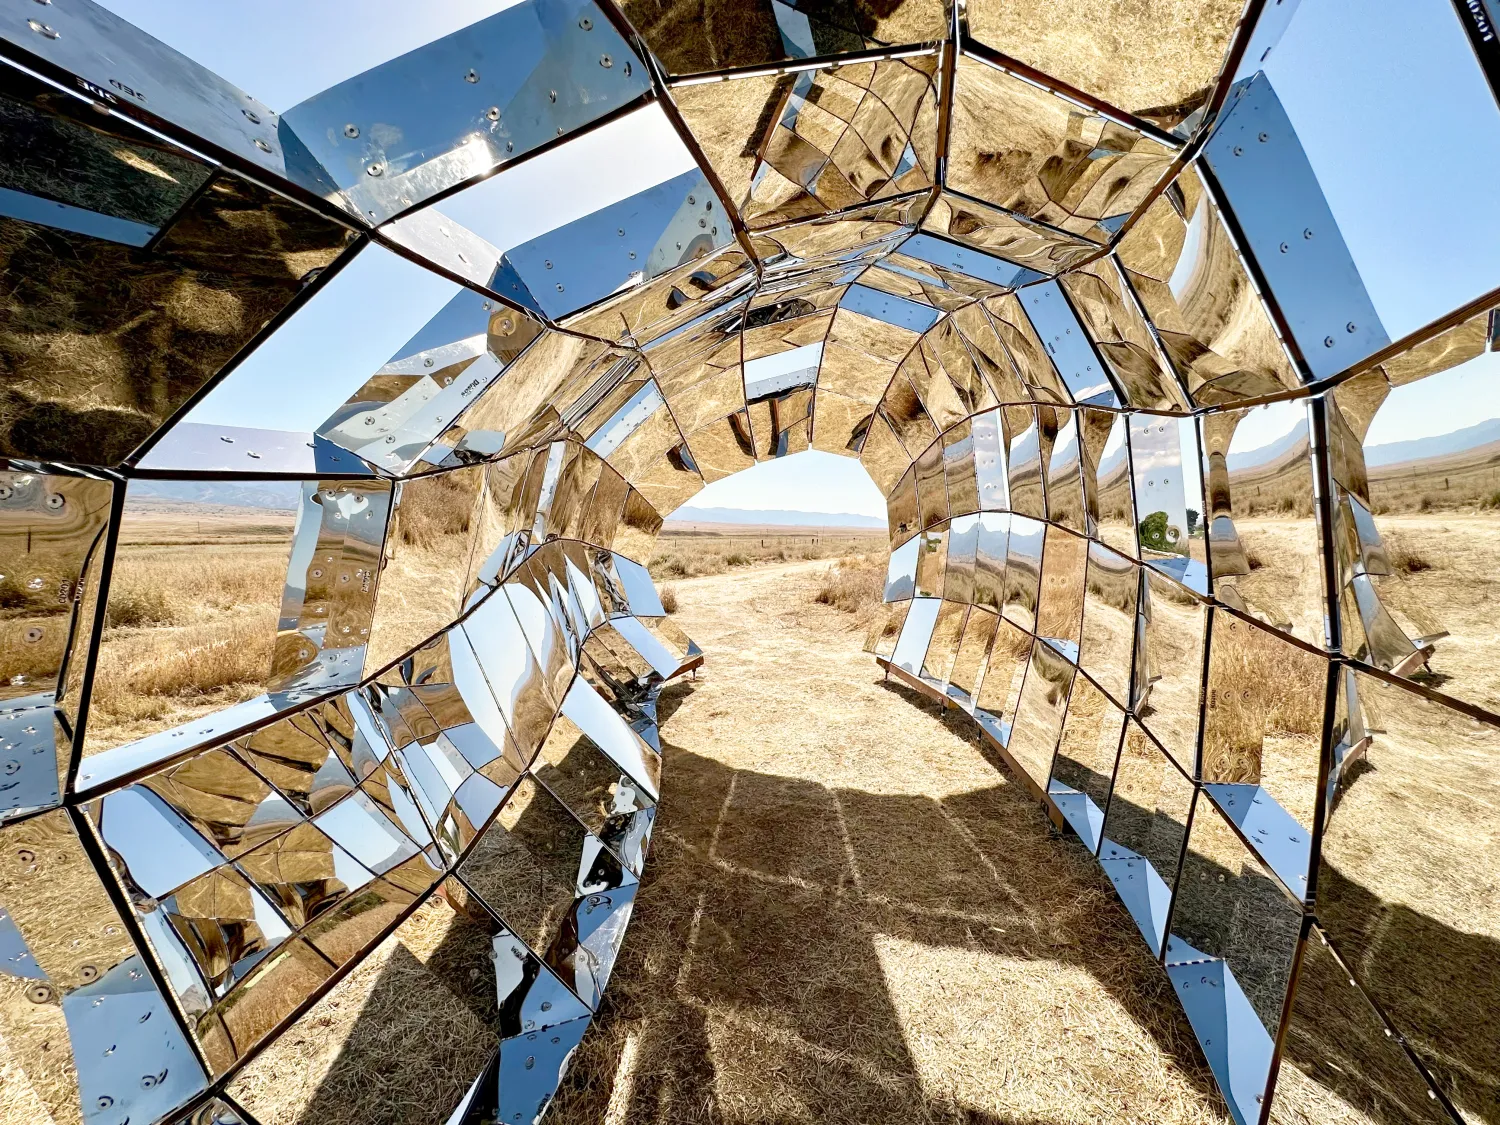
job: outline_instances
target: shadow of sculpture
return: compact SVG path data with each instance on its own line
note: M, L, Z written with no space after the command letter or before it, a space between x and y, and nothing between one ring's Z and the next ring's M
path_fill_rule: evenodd
M1001 774L996 785L942 797L879 794L733 768L663 740L665 793L633 924L595 1026L579 1049L548 1118L559 1125L607 1122L970 1122L985 1125L1040 1125L1086 1118L1102 1098L1156 1093L1161 1071L1133 1082L1129 1067L1158 1058L1208 1120L1224 1113L1216 1088L1171 990L1095 862ZM301 1114L262 1125L405 1125L420 1087L392 1072L369 1082L372 1060L387 1057L380 1017L418 989L443 989L465 1021L494 1026L494 1008L484 927L460 914L424 964L398 954L385 965L341 1056ZM1443 965L1493 963L1497 944L1386 903L1325 867L1322 892L1334 919L1377 918L1384 981L1426 997L1449 1029L1467 1013L1458 1102L1492 1122L1498 1049L1484 1030L1495 996L1452 994ZM1383 1055L1304 1021L1288 1039L1285 1060L1384 1125L1404 1120ZM1079 990L1076 1008L1114 1008L1116 1023L1052 1035L1077 1047L1063 1058L1041 1059L1027 1032L1039 1012L1069 1006L1057 987ZM969 720L900 685L888 685L980 749ZM933 1045L909 1040L913 1015L945 1030L941 1049L964 1058L925 1058ZM663 726L695 689L684 682L662 692L657 715ZM1339 982L1305 969L1302 988L1332 990ZM946 1090L938 1080L952 1067L975 1074ZM1127 1105L1109 1111L1114 1119L1153 1119ZM1113 1054L1123 1044L1131 1059L1124 1070ZM1014 1115L976 1105L1017 1104Z

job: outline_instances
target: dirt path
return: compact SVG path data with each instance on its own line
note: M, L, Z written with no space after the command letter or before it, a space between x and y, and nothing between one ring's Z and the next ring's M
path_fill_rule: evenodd
M1097 869L1073 840L1061 838L985 755L963 720L882 679L844 615L810 601L823 561L678 582L679 623L709 655L699 679L663 693L664 792L652 860L602 1020L586 1039L550 1120L559 1123L977 1122L989 1125L1071 1125L1086 1122L1207 1123L1227 1120L1167 984Z

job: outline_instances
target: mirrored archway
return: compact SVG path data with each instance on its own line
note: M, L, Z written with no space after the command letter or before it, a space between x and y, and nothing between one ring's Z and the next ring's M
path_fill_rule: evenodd
M1424 0L1350 18L1334 0L1057 13L1000 3L764 4L737 19L715 6L538 0L508 6L278 113L92 2L14 3L1 33L1 568L4 599L3 1026L22 1113L63 1121L300 1120L390 1066L392 1099L438 1121L535 1120L601 1006L640 888L665 784L662 701L708 654L666 614L645 565L664 517L717 478L807 449L857 458L887 498L889 612L868 636L873 669L943 712L1113 887L1237 1122L1492 1120L1498 1069L1485 1027L1496 929L1486 877L1500 697L1489 669L1497 285L1495 231L1482 223L1392 231L1412 201L1495 178L1494 34L1486 4ZM519 225L508 190L586 146L649 137L562 220ZM389 1009L422 1014L428 1049L403 1054L374 1018L329 1057L318 1029ZM1066 885L1035 874L1037 916ZM1395 127L1412 148L1396 161L1379 145ZM818 806L810 788L761 803ZM1351 90L1377 109L1349 122Z

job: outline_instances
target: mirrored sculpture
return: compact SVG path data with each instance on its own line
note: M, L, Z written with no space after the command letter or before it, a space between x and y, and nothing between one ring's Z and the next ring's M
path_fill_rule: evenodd
M16 1106L60 1125L287 1125L314 1118L463 1125L539 1120L602 1000L641 887L664 788L656 694L706 657L667 615L644 565L664 518L710 481L809 448L857 458L888 500L887 609L865 646L884 673L964 714L1053 823L1078 838L1139 928L1239 1125L1495 1121L1500 719L1492 540L1500 524L1500 238L1483 216L1407 232L1433 168L1474 192L1500 132L1492 0L1378 6L1351 26L1331 1L1101 4L524 0L277 113L90 0L3 0L0 64L0 1024ZM453 221L504 205L508 170L639 112L660 115L689 163L571 222L500 247L493 223ZM221 387L243 392L292 371L305 396L275 405L275 428L216 425L199 410ZM1312 52L1389 77L1388 104L1338 116L1342 89L1309 87ZM431 1041L399 1044L376 1029L333 1043L322 1028L387 1004L421 1014ZM1442 80L1410 84L1389 55L1419 33ZM409 325L361 298L375 286L400 293ZM1429 124L1462 121L1462 146Z

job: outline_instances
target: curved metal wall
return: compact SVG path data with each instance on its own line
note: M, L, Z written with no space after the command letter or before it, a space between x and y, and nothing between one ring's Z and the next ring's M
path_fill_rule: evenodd
M1237 1122L1491 1120L1499 1079L1486 1028L1499 930L1492 881L1500 691L1491 669L1491 548L1500 510L1496 274L1460 270L1461 246L1395 229L1381 257L1292 63L1331 5L1152 2L1124 12L997 2L757 6L528 0L277 113L89 1L6 3L0 35L0 740L0 1027L30 1110L59 1122L292 1122L325 1110L338 1076L390 1065L390 1044L329 1045L318 1031L367 1001L382 973L434 1033L388 1080L430 1122L531 1121L541 1115L602 997L643 869L662 781L655 695L703 656L666 616L643 565L663 518L708 482L810 448L859 458L890 506L889 612L866 644L886 671L969 715L1053 819L1096 856L1170 980ZM665 115L694 166L568 225L499 251L505 170L640 112ZM337 407L322 423L272 430L197 422L205 397L289 370ZM1484 7L1469 2L1408 17L1449 51L1467 117L1497 127ZM1410 158L1475 165L1413 137ZM1406 182L1373 154L1355 180Z

